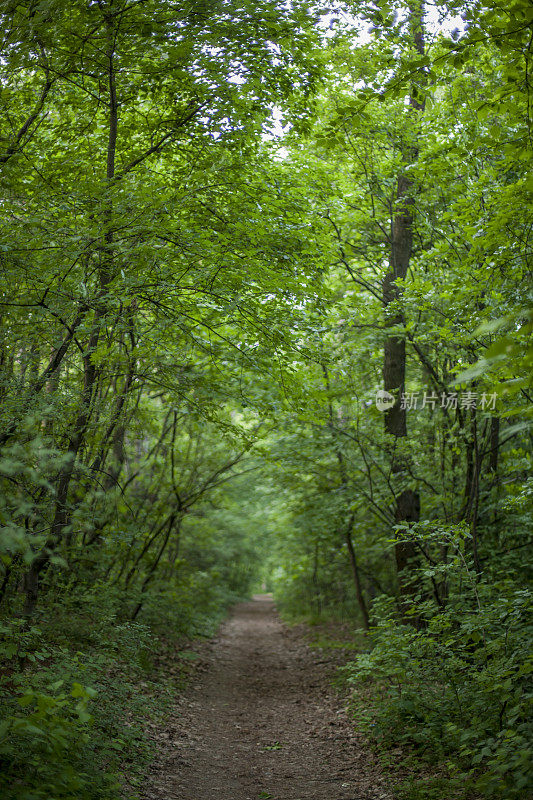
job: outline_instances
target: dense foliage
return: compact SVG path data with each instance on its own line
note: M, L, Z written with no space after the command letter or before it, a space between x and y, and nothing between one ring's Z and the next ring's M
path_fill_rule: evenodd
M151 712L160 714L182 676L166 679L155 656L212 631L229 605L266 581L287 617L346 619L365 632L363 652L342 670L342 680L354 690L355 715L383 748L395 743L441 770L433 788L426 782L420 796L521 798L531 789L531 645L530 610L532 481L529 471L533 306L530 292L533 191L531 122L532 16L529 2L490 5L454 0L426 8L420 1L315 6L306 2L209 0L179 4L168 0L2 2L0 297L0 612L2 796L14 799L116 797L127 750L131 777L149 755L143 724L147 711L134 686L149 686Z

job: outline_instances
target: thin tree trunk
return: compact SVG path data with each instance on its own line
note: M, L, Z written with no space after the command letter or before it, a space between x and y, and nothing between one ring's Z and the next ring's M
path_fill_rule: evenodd
M480 575L481 571L481 564L479 556L478 525L478 518L480 487L479 483L480 477L481 463L477 432L477 420L475 410L472 410L473 457L473 465L471 491L470 514L470 532L472 539L472 547L474 566L477 574Z
M356 595L363 619L363 625L365 630L369 631L369 617L360 579L359 570L352 538L352 531L355 517L355 513L351 513L348 524L346 529L345 538L348 550L350 564L354 581ZM341 486L346 489L348 488L348 477L343 455L341 450L337 448L336 453L341 480ZM328 397L328 404L329 424L331 431L331 435L335 444L333 414L333 407L330 399ZM330 388L329 375L326 365L321 364L326 388L329 393Z
M357 560L351 534L354 518L353 514L347 527L345 537L349 555L357 598L363 621L363 626L366 631L369 631L369 615L362 588Z
M143 596L154 575L160 560L167 546L174 523L176 519L176 515L174 514L170 517L167 531L161 547L150 569L143 582L141 590L141 597L130 619L135 620L139 613L143 605L144 600Z
M496 482L497 479L499 456L499 445L500 423L500 418L496 416L491 416L490 441L490 451L489 468Z
M174 516L171 514L158 526L152 536L148 539L135 560L126 577L124 584L124 588L128 587L141 561L161 533L164 529L167 522Z

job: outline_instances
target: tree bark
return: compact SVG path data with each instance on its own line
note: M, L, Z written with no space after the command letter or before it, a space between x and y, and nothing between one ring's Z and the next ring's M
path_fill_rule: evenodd
M391 245L388 270L382 284L385 327L398 329L404 326L405 320L401 305L402 290L398 282L406 278L410 265L413 243L414 207L413 193L415 189L414 181L405 173L398 176L395 203L391 223ZM384 412L384 431L395 439L407 437L407 410L401 403L401 397L405 390L406 364L406 349L405 336L397 330L386 338L384 346L383 377L384 389L395 397L394 405ZM396 447L392 447L391 471L398 486L394 514L395 522L411 524L419 520L420 510L420 500L418 492L410 488L402 489L401 484L406 471L402 456L398 457ZM395 556L400 595L404 598L413 593L413 586L406 573L409 562L417 556L414 543L405 541L396 543ZM415 49L419 54L424 55L423 14L423 3L412 2L410 10L410 22ZM424 101L413 86L409 101L409 113L423 113ZM403 160L406 166L415 163L418 157L418 148L416 143L409 142L404 149Z

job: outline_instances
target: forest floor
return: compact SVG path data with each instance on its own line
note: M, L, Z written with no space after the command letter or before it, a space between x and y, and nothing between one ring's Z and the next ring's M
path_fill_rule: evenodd
M333 800L391 800L391 791L372 754L346 714L341 700L331 688L332 662L308 646L298 630L289 628L279 620L270 596L256 596L252 601L240 604L202 655L204 668L199 669L172 716L166 720L164 730L154 731L159 746L150 776L139 795L143 800Z

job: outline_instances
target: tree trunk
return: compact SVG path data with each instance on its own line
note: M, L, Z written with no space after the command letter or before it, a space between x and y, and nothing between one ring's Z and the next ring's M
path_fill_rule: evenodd
M492 415L491 419L490 438L490 451L489 468L493 476L495 481L497 481L499 450L500 419L500 418Z
M398 283L406 278L410 265L413 240L414 206L413 194L415 187L413 180L404 173L398 177L395 203L391 223L392 229L389 268L382 283L385 325L390 328L403 326L405 321L401 305L402 291ZM385 390L395 397L394 405L384 412L384 431L395 439L407 437L407 413L401 402L401 397L405 390L406 362L406 351L405 336L396 332L386 338L384 346L383 378ZM397 524L404 523L410 524L419 521L420 501L417 491L402 488L402 480L406 473L406 465L393 446L391 470L399 490L395 498L394 518ZM417 556L414 543L406 541L395 544L395 555L400 594L403 598L413 593L414 588L406 573L409 562ZM424 55L423 18L423 3L411 3L410 22L415 48L419 54ZM424 106L423 100L413 86L409 102L409 114L422 113ZM406 166L416 162L418 155L417 143L408 143L404 150L403 160Z
M161 547L144 580L141 589L141 597L131 617L132 621L135 620L143 606L145 592L155 573L157 567L169 541L172 529L177 518L177 514L172 514L169 520L167 530Z
M352 530L355 518L355 514L351 513L345 535L345 540L347 545L351 569L354 580L356 595L363 619L363 626L367 632L369 629L369 616L362 588L357 560L352 538ZM341 481L341 485L346 491L348 488L348 476L342 452L337 446L336 453ZM329 426L331 430L331 434L334 444L336 444L334 432L333 407L331 400L328 397L328 404ZM321 364L325 384L328 394L330 390L329 374L326 364Z
M369 616L367 607L363 593L362 588L357 560L351 536L351 531L353 523L353 515L346 531L346 540L356 593L356 595L363 620L363 626L366 631L369 631L370 626L369 621Z

